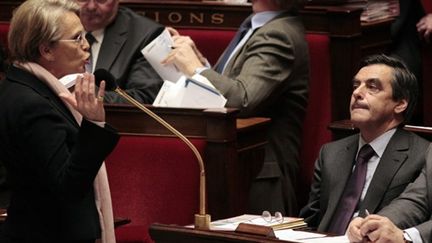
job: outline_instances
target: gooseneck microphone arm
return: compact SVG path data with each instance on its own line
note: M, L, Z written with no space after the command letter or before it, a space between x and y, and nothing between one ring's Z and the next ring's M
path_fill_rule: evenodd
M195 228L204 229L210 229L210 221L211 219L209 214L206 214L206 188L205 169L203 161L201 155L193 144L181 133L169 124L156 114L137 101L128 94L123 90L116 85L115 78L107 70L101 69L97 69L94 73L96 80L97 87L103 79L106 83L106 89L111 90L115 92L132 104L160 123L161 124L179 138L191 149L198 161L200 171L199 204L199 214L195 214Z

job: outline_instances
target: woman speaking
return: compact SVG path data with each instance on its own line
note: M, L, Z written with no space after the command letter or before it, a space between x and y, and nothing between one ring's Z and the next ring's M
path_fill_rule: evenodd
M0 160L6 165L11 192L11 200L7 216L0 235L0 243L23 242L90 242L94 243L99 237L104 242L115 242L113 230L113 217L106 171L103 161L114 148L118 140L118 136L115 130L105 123L105 113L103 105L104 81L96 93L93 75L86 73L77 77L73 95L57 79L72 73L83 73L89 57L89 45L83 34L84 29L77 14L78 6L72 0L27 0L16 9L12 18L8 37L9 51L12 63L4 80L0 81Z

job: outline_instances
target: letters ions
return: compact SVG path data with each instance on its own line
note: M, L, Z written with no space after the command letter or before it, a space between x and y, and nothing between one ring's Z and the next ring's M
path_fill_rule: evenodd
M224 19L225 15L222 13L209 13L197 12L199 13L187 12L183 13L174 11L170 12L165 12L155 11L150 12L136 11L140 14L156 21L163 24L176 24L180 23L192 25L200 25L204 24L209 25L220 25L224 24Z

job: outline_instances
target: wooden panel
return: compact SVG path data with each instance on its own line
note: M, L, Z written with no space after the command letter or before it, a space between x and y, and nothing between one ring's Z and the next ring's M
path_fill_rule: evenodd
M143 15L155 20L163 25L188 28L191 27L203 28L222 29L236 29L241 23L251 12L251 4L226 4L222 2L212 1L178 1L174 1L166 0L162 1L148 0L121 0L120 4L130 8ZM21 0L14 1L8 0L4 0L0 2L0 20L9 21L12 15L12 11L23 1Z
M153 240L158 243L216 243L235 242L239 243L244 242L266 242L270 243L275 242L290 242L286 241L279 240L275 238L267 237L254 234L249 234L233 232L221 231L201 230L173 225L153 224L150 228L150 234Z

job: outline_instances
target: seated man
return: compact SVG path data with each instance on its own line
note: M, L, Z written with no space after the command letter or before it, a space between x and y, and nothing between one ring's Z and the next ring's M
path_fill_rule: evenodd
M164 30L163 26L149 19L139 15L124 7L119 7L119 0L74 0L80 5L80 19L86 31L91 33L92 36L85 35L91 45L91 64L86 71L92 71L103 68L111 72L117 80L119 87L123 89L130 95L140 102L150 104L153 102L162 84L162 80L141 53L141 50ZM127 103L124 99L112 91L106 91L104 101L110 103Z
M348 236L351 242L366 242L362 240L376 242L403 243L405 242L422 243L432 242L432 147L429 147L427 155L427 162L422 172L415 182L409 185L403 193L389 205L375 215L370 215L365 218L355 218L350 224L348 230Z
M343 235L352 217L363 213L367 210L372 213L377 212L399 195L409 183L415 180L425 163L425 152L428 146L429 142L412 133L402 129L403 124L409 119L415 106L418 93L417 82L415 77L400 60L383 55L375 55L367 58L360 64L360 69L353 79L353 90L350 107L351 120L361 133L343 139L326 144L322 147L315 165L314 176L308 204L302 209L300 214L311 227L317 227L318 231L329 232ZM363 156L363 146L368 146L370 151L368 159Z

